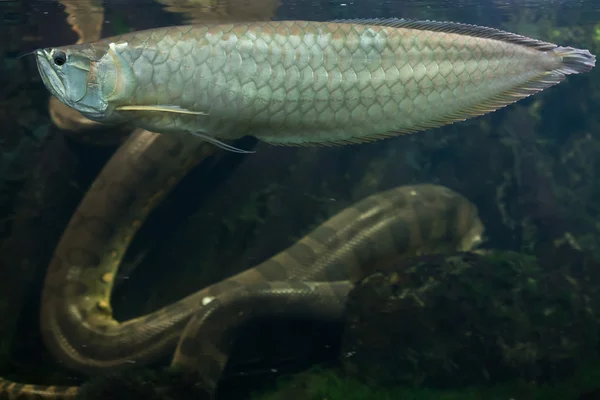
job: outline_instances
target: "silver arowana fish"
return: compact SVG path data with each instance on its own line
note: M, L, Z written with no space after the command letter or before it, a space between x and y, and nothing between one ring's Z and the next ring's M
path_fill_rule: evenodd
M558 83L567 75L587 72L595 66L595 56L586 50L565 47L490 28L454 23L393 19L373 20L341 20L329 22L279 21L179 26L135 32L92 43L36 50L37 65L44 83L52 94L90 119L101 122L128 122L138 127L157 132L189 132L230 150L239 150L220 141L250 135L274 145L332 145L363 142L429 129L491 112Z

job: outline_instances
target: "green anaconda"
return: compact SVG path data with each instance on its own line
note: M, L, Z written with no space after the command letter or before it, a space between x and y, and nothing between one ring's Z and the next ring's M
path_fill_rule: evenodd
M114 321L109 302L113 279L128 243L150 209L177 180L172 176L187 169L182 153L191 147L169 136L142 132L128 139L106 166L84 199L63 235L47 274L42 303L42 330L45 343L55 356L69 367L91 374L103 373L143 365L176 349L172 364L184 367L184 371L195 372L207 388L214 388L227 358L227 337L235 332L234 328L259 313L270 315L279 313L308 315L330 319L341 318L345 296L363 267L384 266L402 256L470 249L479 239L483 229L476 207L465 198L445 187L426 184L400 187L373 195L340 212L292 246L253 268L197 292L156 312L124 322ZM4 382L0 393L39 393L43 388ZM70 398L77 390L47 388L45 394L51 398ZM127 144L140 142L140 137L146 137L146 146L131 148Z

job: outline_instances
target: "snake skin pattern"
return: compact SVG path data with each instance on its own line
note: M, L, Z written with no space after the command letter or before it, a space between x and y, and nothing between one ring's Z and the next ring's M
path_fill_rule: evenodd
M483 229L476 207L465 198L445 187L426 184L400 187L375 194L338 213L295 244L255 267L217 283L153 313L123 322L117 322L111 316L109 303L111 283L118 267L116 259L123 254L125 247L116 254L108 254L104 260L94 252L110 243L127 243L140 223L132 223L124 231L99 229L113 219L122 219L125 212L140 208L140 203L123 202L124 195L110 186L94 186L94 190L106 191L106 204L119 204L116 208L95 204L89 207L83 202L64 235L47 276L43 302L42 323L44 337L49 348L63 362L72 368L92 374L120 370L146 364L176 348L172 364L194 374L209 389L214 389L227 359L229 339L233 337L237 328L249 319L267 315L305 315L332 320L341 319L345 297L363 268L389 265L400 257L469 249L480 240ZM127 174L128 180L139 174L136 182L153 182L139 169ZM98 216L110 209L110 215Z

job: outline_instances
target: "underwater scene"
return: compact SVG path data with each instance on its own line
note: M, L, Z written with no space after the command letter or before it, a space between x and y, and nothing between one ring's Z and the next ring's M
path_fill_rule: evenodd
M600 400L600 161L600 67L600 0L0 0L0 399L171 400Z

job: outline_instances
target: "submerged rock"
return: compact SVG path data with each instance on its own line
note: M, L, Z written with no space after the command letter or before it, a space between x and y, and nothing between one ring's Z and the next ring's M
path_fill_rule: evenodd
M349 298L347 323L342 346L342 364L347 373L368 382L389 385L406 384L451 387L483 383L495 383L515 378L533 382L547 381L568 376L581 362L597 355L600 305L600 283L596 263L554 266L541 265L535 257L509 252L484 255L470 254L440 255L423 258L391 271L372 274L355 287Z

